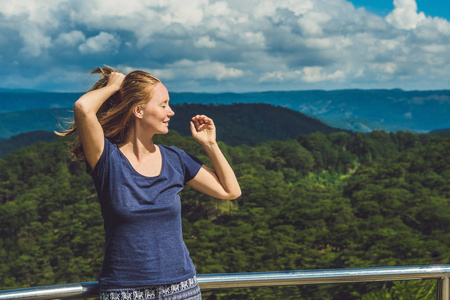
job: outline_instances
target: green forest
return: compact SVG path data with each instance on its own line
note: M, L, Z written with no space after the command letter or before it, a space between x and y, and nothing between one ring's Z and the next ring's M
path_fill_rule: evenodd
M266 141L251 145L233 145L220 142L221 147L236 173L243 192L241 197L233 201L216 200L187 188L182 193L184 238L199 274L411 265L450 263L450 137L434 134L416 134L405 130L392 133L374 131L368 134L344 132L302 134L292 139ZM59 138L51 142L42 142L11 152L0 159L0 289L6 289L97 280L103 253L103 223L94 187L82 164L71 161L67 151L66 140ZM204 292L203 299L435 299L436 281L420 281L359 284L319 285L227 289ZM200 146L191 138L172 131L166 136L157 136L157 143L177 146L196 155L204 161L209 162Z

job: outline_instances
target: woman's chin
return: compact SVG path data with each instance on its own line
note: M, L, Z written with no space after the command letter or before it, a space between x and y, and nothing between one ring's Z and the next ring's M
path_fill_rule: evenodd
M162 130L157 134L161 134L164 135L168 134L169 131L168 127L166 130Z

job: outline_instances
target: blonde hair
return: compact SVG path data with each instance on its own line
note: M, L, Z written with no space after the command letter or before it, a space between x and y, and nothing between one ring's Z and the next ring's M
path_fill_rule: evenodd
M128 135L130 126L134 119L132 118L135 107L145 104L152 98L156 84L161 82L158 78L146 72L137 70L126 75L119 90L105 101L97 112L97 117L99 122L103 129L104 135L107 138L113 143L120 144L124 143ZM112 72L119 72L113 68L107 66L104 69L99 67L91 71L90 74L101 74L101 79L96 82L90 90L95 90L106 86L108 82L109 76ZM76 161L85 161L82 145L78 135L68 148ZM69 128L58 135L65 136L76 133L76 124L72 122Z

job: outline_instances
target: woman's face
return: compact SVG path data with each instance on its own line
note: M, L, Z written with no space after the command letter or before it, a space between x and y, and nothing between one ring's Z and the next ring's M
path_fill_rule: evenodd
M169 94L167 88L161 83L157 83L154 89L154 93L150 101L141 107L141 116L140 121L145 130L152 134L167 134L169 125L170 118L175 114L169 105Z

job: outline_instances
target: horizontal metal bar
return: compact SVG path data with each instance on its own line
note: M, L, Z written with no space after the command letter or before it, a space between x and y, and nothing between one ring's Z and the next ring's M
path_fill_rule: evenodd
M249 273L202 274L197 275L200 286L202 290L207 290L223 288L270 286L291 285L318 284L382 281L407 280L432 279L441 279L450 276L450 265L431 265L429 266L410 266L334 269L320 270L284 271ZM12 290L0 291L0 300L24 299L31 300L59 299L78 298L85 298L98 296L98 282L89 282L85 283L79 283L50 286L28 288Z
M98 296L99 289L98 282L87 282L83 283L78 283L57 285L49 286L35 287L19 289L12 290L0 291L0 299L4 300L5 299L31 299L35 300L54 299L68 299L72 298L93 297Z
M273 286L286 285L320 284L383 281L406 280L433 279L443 278L446 274L450 274L450 265L433 265L431 266L412 266L390 267L355 268L339 269L317 270L286 271L251 273L221 274L208 274L198 275L198 280L201 288L205 290L210 289L241 287Z

